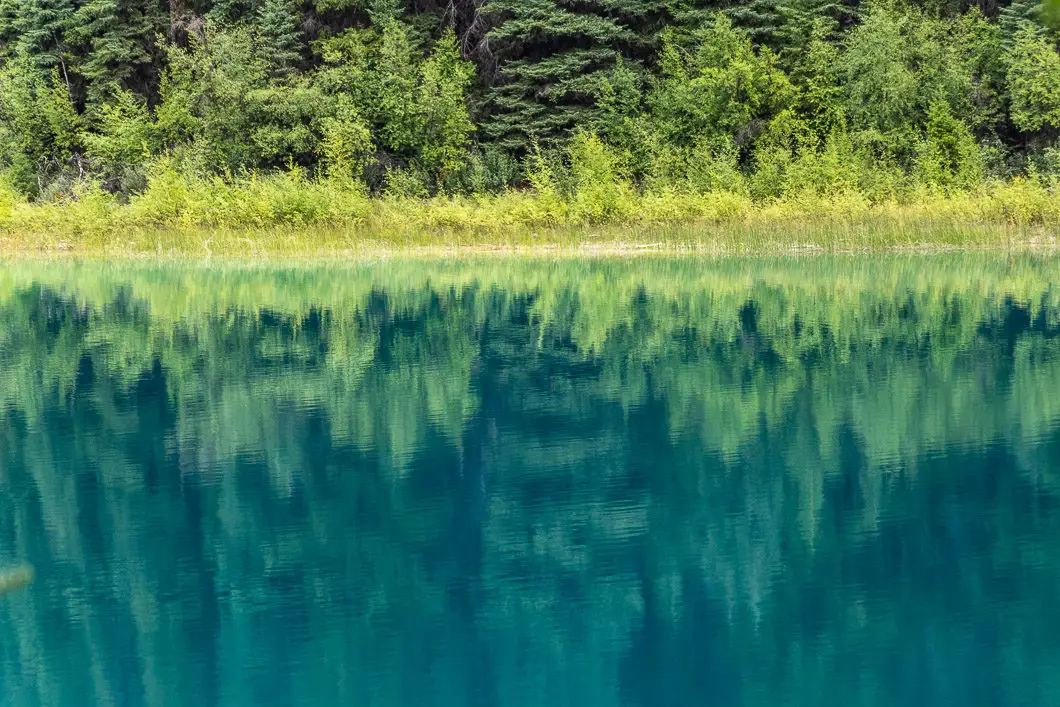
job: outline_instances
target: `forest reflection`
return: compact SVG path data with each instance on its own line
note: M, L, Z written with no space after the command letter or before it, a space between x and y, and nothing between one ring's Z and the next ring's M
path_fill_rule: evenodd
M798 703L828 693L836 704L1060 704L1060 547L1060 433L1060 259L963 255L726 260L386 261L360 266L236 267L15 263L0 276L0 560L36 566L36 585L0 601L0 651L4 704L330 704L637 705Z

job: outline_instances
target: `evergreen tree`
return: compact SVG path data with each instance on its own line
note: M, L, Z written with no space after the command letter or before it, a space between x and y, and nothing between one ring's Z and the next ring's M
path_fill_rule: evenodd
M249 0L213 0L205 16L208 21L215 24L233 24L249 17L254 18L253 7L259 3L253 3ZM171 3L175 2L179 3L183 0L170 0Z
M18 34L16 28L21 9L19 0L0 0L0 57L7 59L13 55Z
M726 13L731 19L734 25L744 30L755 44L768 46L774 49L779 49L780 36L783 32L785 21L784 9L785 0L751 0L745 3L739 3L727 9Z
M798 91L797 102L800 114L805 118L814 134L820 137L826 136L842 124L843 113L842 104L842 88L839 82L839 64L840 50L836 43L827 40L832 25L830 19L818 18L809 32L809 37L804 46L802 61L797 62L790 74L792 80Z
M845 31L861 20L863 13L861 0L784 0L781 7L785 28L784 35L791 46L793 37L805 38L809 37L815 24L822 18L830 20L836 29L831 38L836 39L841 31Z
M663 4L663 13L655 30L655 34L661 41L662 32L667 31L674 37L685 35L707 26L712 22L714 15L728 5L728 0L666 0ZM656 49L662 48L660 40L654 44Z
M156 72L156 61L160 56L154 40L166 28L168 21L164 7L155 0L88 0L74 15L74 25L68 34L72 42L83 49L85 56L78 66L78 72L88 81L90 101L97 102L108 96L117 88L126 88L146 93Z
M998 23L1001 29L1004 43L1006 50L1011 51L1014 47L1016 35L1026 28L1032 28L1036 33L1043 31L1044 27L1041 22L1041 13L1042 5L1041 0L1013 0L1010 5L1001 9L998 14Z
M269 56L273 76L286 76L295 70L300 61L303 42L300 24L301 17L295 0L265 0L257 13L257 32L264 55Z
M523 148L533 139L550 141L567 136L574 128L595 118L594 97L604 78L615 66L622 46L637 42L637 35L621 19L601 9L601 5L580 0L566 4L555 0L492 0L480 10L494 21L494 25L487 35L487 41L499 66L499 75L490 95L490 118L483 130L506 148Z
M812 36L815 25L824 19L832 23L834 30L831 34L831 39L836 39L840 30L848 28L860 18L860 3L856 0L753 0L748 3L741 3L727 9L726 13L733 21L734 25L745 30L756 45L766 46L785 57L787 66L795 66L803 54Z
M389 16L377 15L379 26L361 30L351 30L318 44L327 65L317 74L317 85L325 94L346 96L350 104L346 114L364 118L392 166L402 166L423 172L427 178L443 177L456 171L468 158L468 147L473 127L468 112L466 92L474 74L473 66L460 58L455 37L451 31L445 32L426 53L409 23Z
M8 49L8 54L23 54L39 67L46 69L58 66L63 70L65 80L69 81L66 69L66 55L68 50L65 33L73 25L75 10L73 0L3 0L3 6L0 12L0 40Z
M720 6L719 0L490 0L479 12L493 25L484 38L489 57L484 73L492 82L487 109L490 114L483 127L486 134L504 148L524 149L533 139L547 144L569 137L577 127L599 125L607 116L598 103L621 60L627 60L626 67L641 75L657 61L664 30L675 36L689 33L708 24L713 11Z

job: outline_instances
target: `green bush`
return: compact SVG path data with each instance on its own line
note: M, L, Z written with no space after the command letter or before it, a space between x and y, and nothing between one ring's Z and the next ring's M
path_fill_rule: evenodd
M688 37L682 37L671 31L664 33L660 65L660 76L649 98L653 118L660 133L674 145L690 145L703 139L723 136L742 136L760 121L766 120L790 105L794 97L794 89L786 75L778 68L776 58L767 50L756 51L747 36L735 29L724 15L717 15L712 24L694 32Z
M927 125L924 139L920 142L914 170L914 178L923 185L948 189L970 189L981 184L986 173L983 154L970 129L964 122L954 117L943 102L932 107Z
M372 150L371 133L356 107L347 97L341 97L334 116L325 117L321 122L321 138L317 146L317 152L325 173L332 178L358 179L371 158Z
M397 199L405 199L426 198L430 195L429 177L422 169L414 165L410 167L389 166L386 171L384 192L386 196Z
M1012 120L1019 128L1026 131L1036 131L1045 127L1060 128L1060 56L1057 52L1055 44L1028 26L1018 33L1008 72L1009 89L1012 99Z
M569 152L569 161L574 189L572 207L577 219L588 222L600 222L620 217L625 212L633 190L627 175L621 171L621 160L596 134L578 130L571 141Z
M321 41L317 48L325 64L313 80L326 95L343 95L366 121L375 141L397 161L411 165L427 174L432 185L442 182L462 168L468 159L468 149L473 128L468 111L466 94L473 72L470 64L460 59L454 35L448 31L434 45L428 55L419 49L413 28L400 20L389 18L378 28L351 30Z
M152 226L198 226L240 228L259 228L283 224L298 226L357 223L368 214L368 199L362 186L351 180L343 179L309 180L303 170L297 168L260 175L252 174L233 179L210 176L193 177L179 171L170 159L162 159L152 165L147 174L147 189L130 200L127 213L129 224Z
M57 70L46 73L23 55L0 67L0 162L6 169L13 186L24 193L36 196L51 182L61 177L80 152L81 119L74 106L68 91Z
M152 157L159 149L159 140L149 111L144 101L130 91L118 90L112 101L102 106L95 129L82 131L81 139L94 171L102 178L105 188L111 191L119 191L126 194L146 188L146 168Z
M471 151L465 164L458 170L448 175L442 182L443 189L447 192L482 196L500 193L517 186L525 179L521 164L511 154L493 147Z
M717 192L746 193L747 189L745 177L739 168L739 152L732 140L726 137L711 139L703 138L681 154L681 162L677 167L676 173L682 177L682 184L694 193L703 194Z

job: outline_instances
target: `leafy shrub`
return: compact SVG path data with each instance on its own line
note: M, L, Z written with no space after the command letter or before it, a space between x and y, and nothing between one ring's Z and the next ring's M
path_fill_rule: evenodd
M146 166L158 149L157 133L145 102L131 92L122 90L115 94L113 101L102 106L95 129L82 131L81 138L93 168L104 181L105 186L108 190L126 193L142 190L146 185Z
M932 107L924 138L920 143L913 176L923 185L947 188L968 189L980 184L984 177L985 166L982 152L968 126L950 113L948 106L940 103Z
M569 148L569 163L574 186L573 209L579 219L589 222L600 222L624 213L633 191L627 176L620 171L620 158L594 133L579 131L574 135Z
M415 166L407 167L390 166L386 172L384 193L389 197L401 199L426 198L430 192L428 183L430 178L420 169Z
M451 193L473 194L481 196L493 193L500 193L521 183L524 177L521 165L511 154L493 147L473 150L469 155L467 162L457 171L447 176L442 184L444 190Z
M55 70L48 74L41 70L25 56L19 56L0 68L0 162L6 169L12 184L22 192L32 195L39 195L44 186L57 177L74 161L80 148L80 134L81 120L73 104L66 85Z
M702 139L726 135L741 137L754 129L757 122L766 120L790 105L795 92L786 75L777 66L776 58L767 50L756 51L746 35L733 28L729 20L719 13L710 26L694 31L688 39L670 31L664 32L659 81L649 98L654 120L666 139L677 145L694 143Z
M1026 27L1018 33L1008 72L1009 89L1012 99L1012 119L1019 128L1026 131L1036 131L1044 127L1060 128L1060 57L1053 43L1030 28Z

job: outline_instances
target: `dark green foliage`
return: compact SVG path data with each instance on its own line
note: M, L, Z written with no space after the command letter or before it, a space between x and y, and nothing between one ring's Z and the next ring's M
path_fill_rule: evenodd
M1041 0L1014 0L999 11L998 21L1007 49L1011 49L1015 42L1016 35L1022 30L1032 28L1036 33L1042 31L1041 16L1042 4Z
M1057 53L1055 43L1046 38L1031 25L1025 25L1015 36L1008 75L1009 87L1012 100L1012 119L1019 128L1026 131L1036 131L1046 127L1060 129L1060 57Z
M491 0L480 11L495 24L486 37L498 66L498 75L490 96L492 116L484 131L502 147L524 148L531 139L548 141L568 136L573 128L599 116L593 100L603 78L615 65L620 55L620 45L636 41L636 35L626 24L594 3L581 2L561 3L556 0Z
M1042 5L1041 16L1046 25L1054 29L1060 29L1060 0L1043 0Z
M753 0L746 3L736 3L725 11L736 27L744 29L755 44L768 47L785 58L787 67L797 67L805 50L818 25L828 26L828 39L837 39L841 30L850 28L860 17L860 7L845 0Z
M911 157L922 137L922 132L936 106L944 104L950 115L984 135L991 134L1001 110L1000 97L999 37L974 16L952 20L927 18L915 10L900 11L880 4L871 9L863 23L849 33L846 51L839 61L842 106L850 127L880 154L902 161Z
M86 153L98 174L103 178L105 188L115 191L128 191L145 187L145 166L159 147L158 135L151 122L150 115L143 99L128 91L120 90L114 94L112 100L104 104L98 112L95 130L83 132L82 137Z
M39 194L50 180L61 174L74 158L79 146L78 132L80 121L58 69L48 73L40 69L27 56L23 55L8 63L0 72L0 166L7 169L15 185L32 194Z
M297 166L316 176L363 180L371 189L410 194L498 190L532 182L525 161L538 150L549 157L558 179L570 168L571 140L592 154L598 137L621 178L638 188L724 189L774 195L785 184L852 184L845 176L820 177L845 158L886 171L888 185L924 182L950 187L994 174L1012 175L1029 164L1051 164L1058 135L1060 0L995 2L958 0L288 0L0 0L1 130L0 165L23 190L43 194L54 180L91 179L122 192L139 189L148 163L168 156L175 168L220 175Z
M472 151L468 160L459 170L448 176L444 182L445 189L451 192L471 194L482 194L502 192L522 181L523 171L519 161L507 152L494 147L476 149Z
M247 29L220 31L208 26L202 36L192 35L192 44L188 48L170 47L167 71L162 78L156 128L164 146L181 153L194 166L212 170L234 170L255 165L262 154L254 138L257 133L254 119L267 111L272 95L259 93L269 89L267 60L259 52L253 37Z
M453 33L445 32L425 54L412 27L399 19L385 17L379 26L364 30L350 30L318 45L325 65L317 74L315 83L325 95L346 95L351 110L366 120L378 145L400 166L412 166L440 179L460 169L467 159L473 125L469 117L465 93L473 75L473 67L460 58Z
M843 124L845 116L841 100L843 88L840 82L840 49L835 42L828 41L832 23L821 18L811 29L803 50L802 59L791 72L791 78L797 89L796 100L797 110L815 134L827 135L835 128Z
M734 25L746 31L749 37L758 44L778 48L785 24L784 9L784 0L751 0L747 2L737 3L727 10L727 14L733 21Z
M90 98L95 102L106 100L114 89L127 88L143 93L148 90L156 72L160 52L156 46L156 39L169 23L163 8L156 0L89 0L74 14L74 23L68 34L70 41L78 46L84 57L78 64L78 73L88 82Z
M489 49L484 75L490 85L487 107L489 120L483 122L483 133L503 148L524 151L533 140L547 146L569 138L577 128L604 124L610 114L600 101L606 101L615 70L644 77L648 69L656 64L665 33L676 39L711 23L714 10L721 4L713 0L606 0L602 3L585 0L489 0L478 12L492 25L483 42Z
M75 7L73 0L1 0L0 5L0 34L6 54L22 54L31 58L32 62L42 68L61 66L64 70L69 48L65 33L75 25L74 15Z
M295 71L300 61L304 45L300 24L301 19L295 0L264 0L258 12L256 25L257 37L270 64L272 75L279 77L286 76Z

